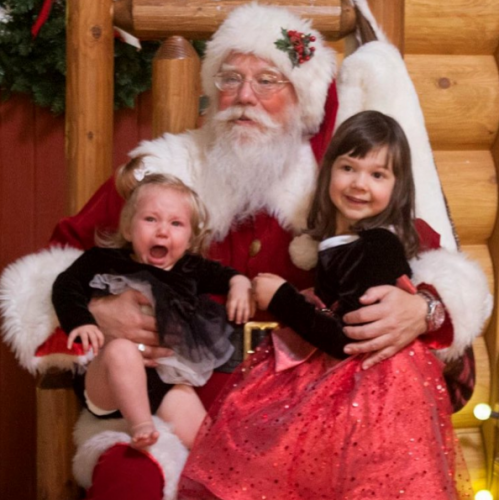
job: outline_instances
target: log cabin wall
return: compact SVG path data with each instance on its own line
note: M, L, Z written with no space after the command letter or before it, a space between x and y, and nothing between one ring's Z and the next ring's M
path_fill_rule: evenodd
M454 423L461 441L475 489L486 487L489 479L494 452L493 448L495 424L491 421L481 425L472 415L472 408L479 402L494 403L498 401L497 372L498 347L497 320L497 294L499 251L499 227L497 223L497 169L499 165L499 147L497 138L499 123L499 84L498 61L499 27L499 0L468 1L462 0L405 0L405 60L419 96L437 166L463 251L479 261L488 275L491 289L495 295L494 314L483 334L475 343L477 382L475 393L470 403L454 417Z

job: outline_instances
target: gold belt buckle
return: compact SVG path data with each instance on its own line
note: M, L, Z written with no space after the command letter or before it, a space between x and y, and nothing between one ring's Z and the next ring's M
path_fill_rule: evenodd
M244 327L243 336L243 359L246 359L249 355L254 353L253 338L253 332L256 330L264 331L262 330L274 330L279 327L279 323L275 322L267 322L252 321L245 323Z

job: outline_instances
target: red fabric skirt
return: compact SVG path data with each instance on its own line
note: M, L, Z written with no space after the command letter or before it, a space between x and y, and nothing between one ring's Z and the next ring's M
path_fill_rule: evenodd
M373 499L442 500L471 498L471 490L463 461L457 459L459 455L450 417L451 407L442 374L442 363L418 340L393 357L368 370L362 370L360 356L339 362L319 351L297 366L276 373L273 344L269 339L233 374L224 393L213 405L188 459L179 487L179 499L267 500L356 500Z

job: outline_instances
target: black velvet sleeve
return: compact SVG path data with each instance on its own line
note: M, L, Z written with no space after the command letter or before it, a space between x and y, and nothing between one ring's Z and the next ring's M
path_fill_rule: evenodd
M328 279L328 271L336 267L335 285L337 289L335 294L339 297L336 309L340 314L327 314L318 310L311 304L293 287L287 283L283 284L275 294L269 305L269 311L282 322L290 327L311 344L334 357L341 359L348 357L343 351L344 345L356 341L343 334L342 315L359 307L359 299L368 288L385 284L395 285L398 278L404 274L411 276L411 271L406 259L404 249L397 236L385 229L373 229L362 232L358 241L341 249L338 260L333 264L317 267L324 276L319 276L319 282Z
M52 294L52 301L62 329L68 334L75 328L87 324L97 324L95 319L88 309L88 305L92 295L92 292L88 284L92 278L96 273L96 261L94 252L91 250L81 255L68 269L58 275L53 285ZM77 338L77 342L81 341Z
M198 284L198 294L227 294L229 290L231 277L241 274L234 269L230 267L222 265L218 262L203 258L199 256L192 255L191 258L196 265L195 274L195 278Z
M310 303L293 286L286 282L275 293L267 309L282 322L290 327L306 340L319 349L336 358L343 359L347 357L343 350L344 346L352 341L342 332L343 322L335 315L330 315L319 311Z

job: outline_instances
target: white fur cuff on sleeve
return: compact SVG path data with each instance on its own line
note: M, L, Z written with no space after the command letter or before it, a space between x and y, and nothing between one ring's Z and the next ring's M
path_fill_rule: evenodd
M92 483L93 472L101 454L116 444L120 443L129 444L131 439L127 431L128 425L124 419L98 419L85 410L81 414L74 431L74 439L77 446L77 451L73 461L73 473L78 483L85 488L89 488ZM163 500L172 500L176 499L177 484L182 470L188 455L188 451L173 432L169 424L157 417L153 416L153 420L157 430L161 433L157 442L148 448L148 452L160 465L164 474L165 483Z
M449 314L453 325L454 335L453 343L449 348L439 351L439 356L446 361L459 357L464 351L481 332L492 310L492 297L490 293L486 276L478 263L467 258L464 253L440 249L425 252L416 259L411 260L411 267L413 271L413 280L415 284L425 283L434 286L441 298Z
M83 251L73 248L52 247L46 250L20 258L6 268L0 278L0 310L3 321L3 338L13 351L21 366L33 373L46 370L51 365L66 369L71 368L74 360L74 356L55 355L51 361L47 362L35 356L38 347L45 342L59 324L51 302L52 286L58 274L68 268Z

